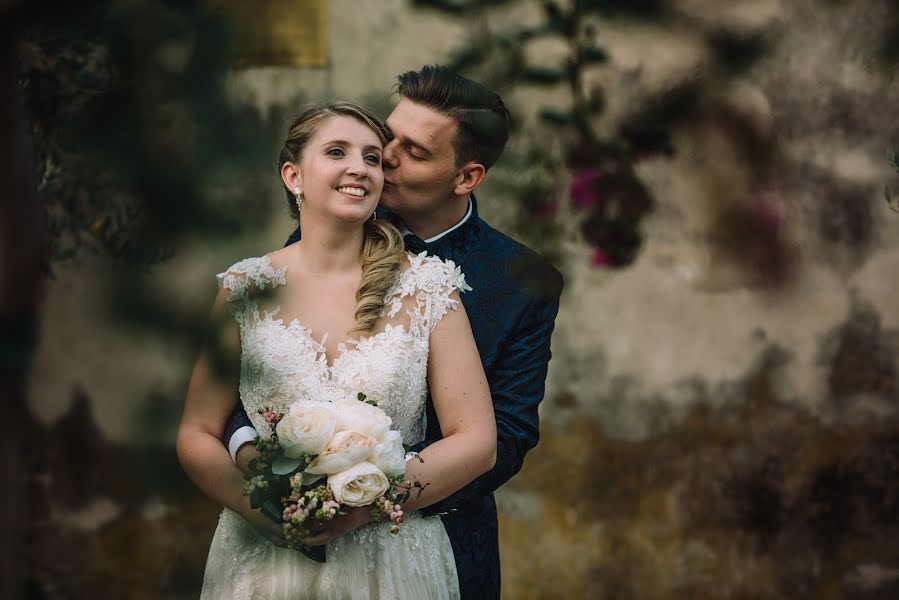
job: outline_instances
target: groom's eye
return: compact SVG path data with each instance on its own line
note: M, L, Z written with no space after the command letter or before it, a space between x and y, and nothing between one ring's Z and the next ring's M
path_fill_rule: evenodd
M416 147L411 143L407 142L402 144L402 148L407 155L414 160L419 161L425 160L425 158L422 154L421 150Z

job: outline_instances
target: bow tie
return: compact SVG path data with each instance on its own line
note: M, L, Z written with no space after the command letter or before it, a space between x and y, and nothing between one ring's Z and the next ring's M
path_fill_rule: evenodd
M421 238L411 233L404 235L404 242L406 250L416 255L427 250L426 243Z

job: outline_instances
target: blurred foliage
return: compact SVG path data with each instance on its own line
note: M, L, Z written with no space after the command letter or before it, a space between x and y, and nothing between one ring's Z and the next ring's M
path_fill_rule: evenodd
M235 191L261 162L260 135L226 103L223 85L230 38L224 23L204 10L202 3L95 0L74 3L51 1L30 5L21 53L20 89L24 97L34 149L35 178L45 210L51 241L51 261L56 264L71 262L87 250L117 257L134 266L153 265L171 256L179 241L195 235L232 235L251 224L255 211L240 210L226 192Z
M887 204L894 211L899 212L899 188L892 188L887 185L884 189L884 193ZM885 154L888 162L893 168L898 176L899 174L899 157L893 149L888 149Z
M174 301L144 273L189 243L204 243L259 228L268 214L270 153L259 115L228 103L224 80L230 60L231 32L201 1L87 0L76 3L51 0L21 6L22 30L18 56L18 89L27 117L22 125L31 139L33 177L46 220L50 250L49 270L76 263L88 253L115 258L109 299L123 323L147 329L176 343L198 341L208 328L205 317ZM181 587L178 573L166 573L172 549L161 549L173 531L181 538L174 551L202 557L209 541L204 537L216 512L184 478L167 439L165 477L175 481L173 496L148 479L160 451L138 466L124 450L96 450L102 436L81 422L65 431L71 452L60 454L76 461L45 470L56 475L54 509L66 513L96 494L131 498L114 526L84 532L71 524L61 528L47 511L37 510L28 555L34 557L29 581L34 597L173 597L159 586ZM141 415L146 432L171 429L172 402L163 403L157 390L147 397L147 410ZM163 496L161 506L195 504L200 508L188 520L160 507L162 526L145 516L153 496L144 489ZM75 566L61 565L55 555L60 546L82 548ZM112 584L104 573L114 565L113 556L135 574ZM191 580L185 585L194 593L203 563L188 565ZM45 443L59 433L39 431L34 435L42 457ZM71 481L60 481L59 474L69 474ZM76 401L79 414L89 410ZM60 497L60 489L68 489L68 498Z
M887 67L892 69L899 64L899 0L888 0L887 4L889 17L886 20L884 31L880 37L880 44L879 53L881 61Z
M609 67L609 53L602 45L598 26L605 19L634 21L664 29L680 17L668 3L652 0L575 0L569 3L542 1L542 19L535 23L490 29L484 18L485 9L501 5L506 12L524 2L467 2L459 0L414 0L413 5L476 21L472 42L459 50L449 59L447 66L476 78L509 98L518 86L536 86L565 93L566 100L536 108L539 119L568 150L559 158L543 132L523 149L510 149L499 163L519 175L518 184L508 188L522 206L517 226L528 240L550 256L558 251L552 244L560 239L560 190L568 184L567 197L579 217L582 238L593 248L592 261L597 266L616 268L629 266L637 257L643 241L641 222L654 208L654 198L635 170L641 160L672 155L670 132L677 124L696 119L697 114L709 107L700 101L725 80L746 71L766 52L769 39L725 30L709 30L705 41L714 60L714 76L686 80L660 97L648 97L608 134L599 133L606 106L605 90L595 83L588 83L588 73L596 67ZM527 47L538 40L562 41L568 52L557 64L532 64ZM555 177L519 176L530 172L556 173Z

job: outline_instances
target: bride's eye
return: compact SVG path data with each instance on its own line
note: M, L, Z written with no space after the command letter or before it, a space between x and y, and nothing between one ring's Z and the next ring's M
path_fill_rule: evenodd
M365 156L365 160L374 166L377 166L381 164L381 157L376 154L370 154Z
M333 148L327 151L327 155L334 157L341 157L345 155L345 154L341 148Z

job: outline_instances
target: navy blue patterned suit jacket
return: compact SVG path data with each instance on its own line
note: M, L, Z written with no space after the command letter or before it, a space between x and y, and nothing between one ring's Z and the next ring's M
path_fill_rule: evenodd
M493 469L446 499L423 510L423 514L440 514L453 547L463 599L500 598L500 574L497 515L493 492L520 471L526 453L538 443L538 404L542 400L550 353L550 342L563 283L560 273L536 253L495 229L478 217L476 202L472 196L473 215L462 225L429 245L407 235L407 248L416 254L424 248L428 253L457 263L473 290L460 295L468 315L490 388L496 418L498 442L496 463ZM441 432L431 400L427 404L427 437L417 450L441 438ZM235 431L250 422L239 405L226 426L226 443ZM298 230L288 239L288 245L300 239Z

